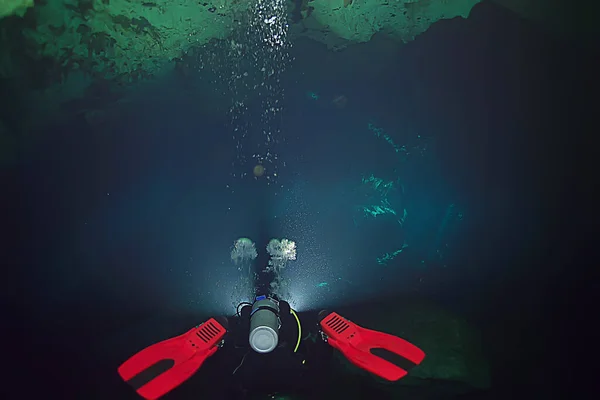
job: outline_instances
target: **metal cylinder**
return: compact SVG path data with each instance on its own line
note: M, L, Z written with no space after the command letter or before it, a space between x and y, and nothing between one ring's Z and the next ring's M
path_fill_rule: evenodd
M269 353L277 347L278 343L278 333L280 325L279 312L279 305L274 299L264 298L253 303L250 319L250 327L249 342L252 349L259 353Z

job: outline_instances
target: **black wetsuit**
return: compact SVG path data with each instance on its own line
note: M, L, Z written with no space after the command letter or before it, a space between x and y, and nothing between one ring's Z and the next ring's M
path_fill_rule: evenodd
M277 393L288 394L293 393L311 395L314 399L314 392L322 385L322 381L330 370L330 365L333 349L318 336L317 317L303 316L301 321L302 331L302 337L298 349L294 352L298 338L298 324L295 318L290 312L288 303L280 301L280 311L281 327L279 331L279 340L277 348L268 354L260 354L251 349L249 342L250 313L251 307L244 307L241 312L241 317L231 318L229 324L229 336L223 349L228 353L228 367L231 371L231 382L230 389L232 397L237 398L254 394L272 394Z

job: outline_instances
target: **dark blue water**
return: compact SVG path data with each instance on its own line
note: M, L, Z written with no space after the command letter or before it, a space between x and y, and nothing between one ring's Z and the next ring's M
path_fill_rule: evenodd
M14 229L25 229L16 264L24 283L14 298L20 314L45 333L32 340L47 355L39 367L55 381L72 373L83 380L72 385L93 399L86 387L100 388L108 370L123 357L124 338L115 354L97 354L116 338L148 337L151 341L179 333L189 321L232 312L232 304L244 300L232 292L237 276L229 257L230 247L238 237L252 237L261 252L271 237L287 237L297 242L298 258L286 271L293 302L300 312L379 301L400 296L418 296L442 303L474 320L487 334L486 353L491 361L496 393L517 385L521 391L533 381L539 385L556 371L540 372L539 356L553 337L540 339L553 320L557 276L569 258L572 237L559 230L568 212L563 187L571 179L566 155L577 146L559 135L566 122L556 117L563 110L557 95L577 89L562 80L573 74L582 54L497 10L483 10L468 21L446 21L386 58L386 66L367 65L336 80L297 79L302 60L284 76L285 108L279 126L285 139L278 147L281 166L277 183L231 176L254 165L232 165L237 156L226 117L199 112L203 99L171 92L158 100L138 101L103 131L95 130L81 118L48 129L45 140L26 152L18 168L19 219ZM405 226L390 218L367 219L355 207L373 196L360 181L372 175L403 184L390 198L396 210L407 210ZM368 129L372 122L413 153L401 162L391 145ZM323 57L324 51L314 44L300 42L292 50L297 59ZM173 323L150 332L135 331L139 323L160 317ZM517 378L504 371L510 358L524 362ZM339 54L339 63L361 56L362 46ZM405 242L409 246L383 266L377 259L402 247ZM338 93L347 97L349 103L340 110L330 103ZM322 94L317 102L306 97L309 90ZM513 348L527 345L529 356ZM130 398L115 389L113 398ZM509 338L501 345L493 344L502 337ZM57 389L70 394L71 386Z

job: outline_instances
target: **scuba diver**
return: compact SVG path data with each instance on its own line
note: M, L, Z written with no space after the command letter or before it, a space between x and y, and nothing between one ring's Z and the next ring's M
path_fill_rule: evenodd
M322 310L311 324L301 320L299 314L290 307L289 303L272 295L260 295L251 302L238 304L236 316L211 318L181 335L154 344L138 352L118 367L119 376L145 399L158 399L188 380L205 362L208 358L221 360L206 367L218 365L228 372L219 377L219 383L224 383L223 393L219 398L243 398L252 393L271 394L294 387L312 388L314 392L324 387L322 372L328 368L333 351L337 350L356 366L388 381L396 381L405 376L411 368L421 363L425 356L421 349L401 338L388 334L364 328L334 312ZM227 360L236 360L234 365Z
M411 368L421 363L425 356L421 349L399 337L363 328L336 313L324 310L318 313L297 313L288 302L276 295L281 270L287 260L296 260L295 242L285 239L269 239L271 230L267 213L259 218L260 242L268 243L266 252L257 253L253 242L247 238L237 239L232 250L232 261L244 260L242 270L249 269L257 296L251 301L238 304L235 315L213 317L180 335L151 345L131 357L118 367L119 376L145 399L157 399L183 384L203 366L197 377L176 390L183 394L190 390L194 399L199 395L193 382L201 383L205 398L240 399L262 394L273 398L274 393L296 393L314 399L324 396L323 388L330 386L332 353L337 350L356 366L389 381L395 381L405 376ZM254 214L258 215L266 209L267 199L259 199ZM258 274L252 273L251 265L263 266ZM209 396L212 389L215 397Z

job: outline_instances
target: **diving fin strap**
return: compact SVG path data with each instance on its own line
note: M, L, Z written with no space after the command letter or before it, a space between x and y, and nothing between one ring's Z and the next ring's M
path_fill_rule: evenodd
M363 328L334 312L332 312L320 318L320 324L322 331L326 336L327 343L338 350L351 362L358 367L374 374L389 381L395 381L407 375L408 371L415 366L420 364L425 357L425 353L419 348L405 340L389 334Z
M154 344L142 350L127 360L118 368L118 372L122 379L135 389L143 398L151 400L159 398L184 382L196 372L208 357L214 354L227 331L225 327L215 319L211 319L183 334Z

